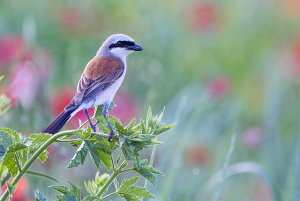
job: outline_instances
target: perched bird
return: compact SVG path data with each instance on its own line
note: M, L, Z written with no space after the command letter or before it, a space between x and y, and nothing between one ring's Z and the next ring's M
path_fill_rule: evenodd
M93 130L96 131L96 125L91 122L87 109L93 107L100 105L104 105L102 113L106 120L111 132L108 138L109 142L114 134L114 131L108 119L107 115L110 104L123 81L125 76L127 67L126 64L126 58L134 51L143 51L142 47L135 43L133 39L123 34L115 34L108 37L98 50L95 57L91 60L87 64L78 83L77 90L74 97L70 103L65 107L64 111L55 118L43 131L45 133L54 134L58 132L66 123L70 118L83 109Z

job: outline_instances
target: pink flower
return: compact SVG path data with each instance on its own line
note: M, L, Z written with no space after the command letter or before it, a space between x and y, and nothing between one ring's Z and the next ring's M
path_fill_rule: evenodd
M213 30L216 26L218 22L219 18L219 12L215 4L206 1L202 1L195 5L194 5L192 9L189 13L190 16L189 17L190 24L194 30L199 31L209 31Z
M259 183L255 183L253 187L253 200L256 201L274 201L274 199L272 193L272 188L264 182L260 181Z
M186 151L186 157L188 164L190 164L192 166L196 166L200 167L201 166L205 166L210 162L211 158L211 153L207 146L202 143L196 143L198 144L191 145Z
M21 53L25 50L25 43L21 37L17 36L4 36L0 37L0 67L4 66L11 62L15 59L19 57Z
M227 77L223 76L217 76L208 83L207 89L208 91L212 96L217 98L226 96L229 92L231 87L231 83L229 79Z
M253 127L248 129L243 133L242 138L245 145L248 149L254 149L258 147L262 142L263 138L263 133L262 129L257 127Z
M33 103L37 95L37 94L39 87L38 71L37 70L32 62L26 62L24 63L19 65L16 70L13 74L12 79L7 89L7 95L12 99L15 104L19 103L26 109L28 109Z
M111 112L110 110L110 114L115 116L121 120L123 124L124 123L129 123L136 115L138 111L138 107L137 103L134 98L134 97L128 94L122 93L118 93L114 99L116 106Z

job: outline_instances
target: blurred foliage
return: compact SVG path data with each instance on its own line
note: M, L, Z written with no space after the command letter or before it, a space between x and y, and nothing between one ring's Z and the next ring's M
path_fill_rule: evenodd
M144 47L142 54L133 54L128 59L128 71L120 92L119 101L113 113L123 121L122 116L138 116L145 112L143 108L148 105L153 105L154 111L166 105L165 120L178 123L177 128L161 139L166 143L163 147L157 150L158 158L153 164L167 174L155 187L150 185L151 192L161 201L218 200L265 200L300 200L300 166L299 159L300 141L299 134L300 110L299 106L300 50L300 36L299 32L300 4L298 0L241 1L237 0L223 1L216 0L160 1L111 1L107 0L73 1L39 1L35 0L17 1L0 1L0 71L5 75L0 92L5 92L6 96L12 99L11 109L6 115L1 117L1 125L30 133L40 131L56 113L57 105L66 105L66 91L71 94L85 65L95 54L101 43L109 35L117 32L128 34ZM97 171L90 161L86 161L90 168L89 173L79 167L74 171L69 169L65 171L63 165L51 162L57 160L65 161L75 149L53 147L55 154L46 163L46 170L57 177L68 178L78 174L78 181L91 179ZM45 187L49 184L30 177L31 188L38 188L47 195L53 193ZM24 82L18 82L18 72L29 78ZM4 52L13 52L8 55L1 52L3 44L9 44ZM231 143L232 136L236 136L235 144ZM146 151L143 155L148 158L150 153ZM24 60L29 61L33 65L24 64ZM24 57L24 52L33 55ZM233 152L228 154L233 145Z
M27 137L23 136L19 133L7 128L0 129L0 151L1 187L7 186L6 190L0 198L1 201L5 201L8 197L13 198L19 181L38 158L44 163L48 157L47 148L52 144L56 142L64 142L73 145L80 144L74 156L71 160L67 168L74 168L83 164L88 153L97 168L102 164L106 167L107 171L111 171L111 176L105 173L100 176L96 173L96 180L85 185L89 194L83 198L83 200L90 201L104 200L113 196L117 195L128 201L139 201L142 197L149 198L155 198L145 187L140 187L135 185L141 176L155 184L155 175L163 175L160 171L152 166L153 164L145 159L141 159L141 151L152 145L160 144L155 140L158 136L172 128L175 125L165 125L161 122L163 114L153 116L149 108L146 119L137 125L134 120L126 126L121 124L118 119L112 116L110 118L118 134L114 136L111 142L108 141L109 129L107 125L103 122L99 121L99 127L104 128L104 133L94 133L90 127L87 129L82 129L82 125L78 130L63 131L54 135L44 134L32 134ZM51 188L59 193L55 199L61 201L68 200L82 200L82 189L69 181L70 188L63 185L52 185ZM128 171L135 171L139 176L121 180L121 184L118 186L117 176ZM37 173L30 171L31 174L57 182L57 180L48 175ZM46 200L44 196L37 190L35 196L37 200ZM117 156L117 160L113 158L118 148L123 152ZM109 187L115 182L115 190L109 193ZM99 112L95 112L95 118L100 119ZM102 111L103 107L99 106L97 110ZM8 182L9 177L14 179Z

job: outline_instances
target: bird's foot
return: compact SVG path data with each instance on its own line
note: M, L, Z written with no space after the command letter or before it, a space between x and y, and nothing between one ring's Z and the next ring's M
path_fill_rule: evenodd
M96 123L95 125L91 125L91 127L94 133L95 131L96 133Z
M115 134L113 130L112 129L108 138L108 140L110 143L112 139Z

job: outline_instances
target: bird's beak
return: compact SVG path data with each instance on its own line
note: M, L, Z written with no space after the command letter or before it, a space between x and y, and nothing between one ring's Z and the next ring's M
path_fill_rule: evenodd
M135 45L127 47L127 49L135 51L142 51L143 49L140 45L136 44Z

